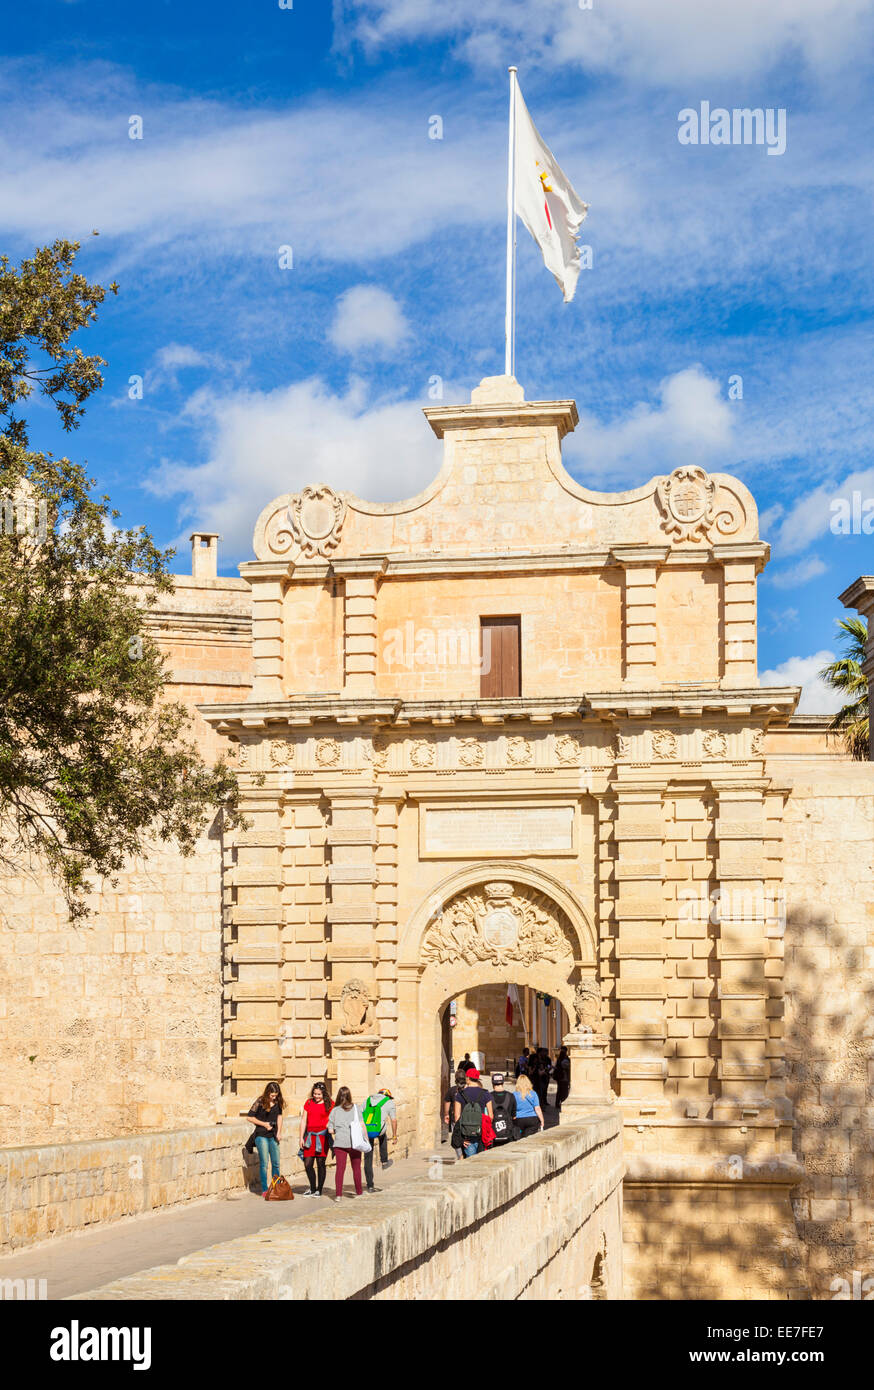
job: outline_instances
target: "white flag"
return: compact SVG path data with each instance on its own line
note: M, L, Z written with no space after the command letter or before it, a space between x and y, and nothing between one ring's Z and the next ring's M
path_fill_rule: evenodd
M581 265L581 255L576 237L589 208L579 197L536 129L517 85L515 107L515 210L540 248L547 268L551 271L563 292L565 303L573 299Z

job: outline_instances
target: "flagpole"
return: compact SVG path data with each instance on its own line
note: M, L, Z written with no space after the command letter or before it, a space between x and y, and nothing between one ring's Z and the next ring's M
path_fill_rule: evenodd
M515 152L516 136L515 101L517 82L516 78L517 68L512 65L509 69L510 82L509 135L507 209L507 255L506 278L505 341L505 374L512 377L515 372L515 283L516 249L515 186Z

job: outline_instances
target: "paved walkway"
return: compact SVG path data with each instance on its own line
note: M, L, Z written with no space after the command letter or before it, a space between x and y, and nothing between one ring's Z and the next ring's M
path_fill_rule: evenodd
M22 1252L0 1258L0 1279L46 1279L48 1299L63 1299L160 1264L171 1263L202 1248L261 1230L278 1222L313 1214L334 1197L334 1166L329 1165L324 1195L320 1200L302 1196L309 1188L300 1162L291 1177L295 1202L267 1203L258 1195L241 1191L219 1197L199 1199L173 1208L139 1215L33 1246ZM431 1151L398 1160L385 1170L375 1165L375 1182L378 1189L386 1189L401 1180L424 1175ZM348 1167L343 1200L354 1191ZM447 1161L453 1156L448 1143L440 1148Z

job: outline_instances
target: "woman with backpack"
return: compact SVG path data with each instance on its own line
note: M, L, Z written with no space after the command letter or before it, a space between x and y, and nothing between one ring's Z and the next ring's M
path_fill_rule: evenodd
M306 1196L321 1197L326 1175L326 1164L330 1143L328 1120L332 1105L327 1086L322 1083L315 1083L301 1113L300 1128L300 1153L303 1158L310 1189Z
M521 1140L544 1129L544 1119L538 1096L532 1086L530 1079L524 1075L520 1075L513 1093L516 1103L516 1113L515 1122Z
M466 1084L457 1086L454 1104L454 1126L452 1142L453 1148L459 1149L465 1158L475 1155L482 1147L482 1122L484 1114L493 1120L493 1108L490 1093L479 1086L480 1072L473 1067L467 1073Z
M328 1116L328 1129L333 1138L336 1167L335 1188L337 1200L342 1200L343 1184L347 1161L351 1164L355 1194L360 1197L363 1191L361 1169L362 1151L354 1146L353 1126L364 1132L358 1109L354 1104L349 1087L343 1086L338 1089L335 1103Z

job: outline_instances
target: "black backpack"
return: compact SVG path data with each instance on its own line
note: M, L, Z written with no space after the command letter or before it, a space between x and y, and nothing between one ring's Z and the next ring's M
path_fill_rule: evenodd
M512 1098L508 1093L493 1094L492 1098L494 1115L493 1122L495 1144L505 1143L515 1138L515 1131Z

